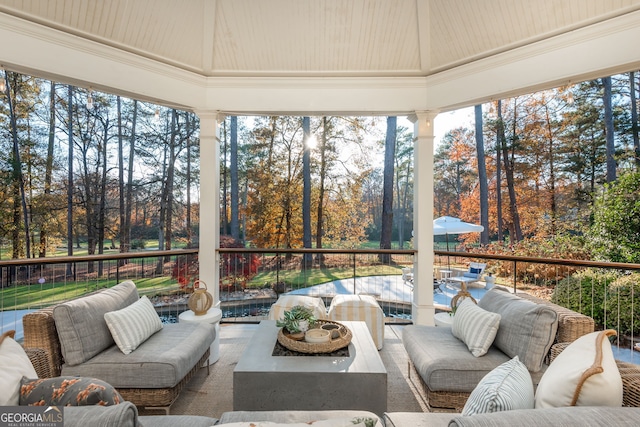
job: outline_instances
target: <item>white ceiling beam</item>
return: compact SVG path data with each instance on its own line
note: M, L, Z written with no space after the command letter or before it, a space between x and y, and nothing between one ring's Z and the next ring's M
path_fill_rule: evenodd
M431 50L430 24L430 15L429 0L416 0L416 8L417 14L416 19L418 27L418 39L420 55L421 70L426 73L431 69Z

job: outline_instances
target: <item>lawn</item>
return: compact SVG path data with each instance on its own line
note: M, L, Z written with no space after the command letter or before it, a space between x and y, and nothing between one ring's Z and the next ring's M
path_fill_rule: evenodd
M44 307L57 303L82 296L100 289L116 285L115 279L109 280L106 279L89 283L46 283L42 284L13 286L0 290L0 298L3 310L26 309L32 309ZM164 276L152 278L136 278L135 282L140 294L150 296L165 295L179 289L174 278Z
M279 282L283 282L296 287L309 287L337 280L353 278L354 272L352 267L345 267L341 268L315 268L308 270L292 269L282 270L278 272L274 271L262 272L253 277L247 284L248 287L263 287L267 284L273 284ZM377 265L371 266L358 267L356 271L356 277L395 275L401 274L401 267L389 265Z

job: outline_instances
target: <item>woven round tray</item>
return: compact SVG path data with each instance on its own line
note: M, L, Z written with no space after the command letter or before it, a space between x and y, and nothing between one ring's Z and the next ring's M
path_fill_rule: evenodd
M315 328L320 328L321 325L326 324L335 324L339 326L338 331L340 333L340 337L332 339L331 341L324 343L310 343L300 339L300 341L289 338L282 328L279 330L277 339L280 344L290 350L303 353L331 353L346 346L351 342L352 334L350 330L344 325L338 322L326 320L318 320L315 325Z

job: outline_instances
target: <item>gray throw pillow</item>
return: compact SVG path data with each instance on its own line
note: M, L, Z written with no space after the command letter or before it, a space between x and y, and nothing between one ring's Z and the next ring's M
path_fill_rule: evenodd
M555 339L558 323L557 314L552 308L525 300L499 288L494 288L486 293L480 300L478 305L485 310L500 314L501 318L500 325L493 344L510 357L518 356L521 362L532 372L541 371L545 357L549 351Z
M139 299L135 284L131 281L125 281L111 288L92 295L69 301L54 307L53 315L61 346L64 362L71 366L81 364L114 344L114 341L104 318L105 313L123 308L132 304Z

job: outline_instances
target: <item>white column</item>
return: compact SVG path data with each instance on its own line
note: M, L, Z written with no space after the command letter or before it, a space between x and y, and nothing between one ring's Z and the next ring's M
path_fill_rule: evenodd
M219 117L217 112L208 112L197 111L200 121L200 196L199 249L199 278L207 284L208 290L212 295L215 307L219 307L219 276L220 256L218 250L220 246L219 232L220 224L220 205L219 198L220 190L219 186L220 180L220 146L218 134L218 122L224 119Z
M434 316L435 312L433 286L433 266L434 262L433 241L433 217L434 195L433 177L434 151L434 138L433 121L438 113L433 111L420 111L408 118L414 123L414 220L413 224L414 232L414 247L417 251L414 260L414 285L412 307L412 319L414 324L434 325Z

